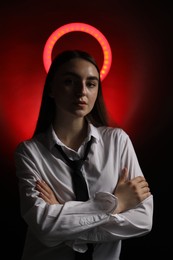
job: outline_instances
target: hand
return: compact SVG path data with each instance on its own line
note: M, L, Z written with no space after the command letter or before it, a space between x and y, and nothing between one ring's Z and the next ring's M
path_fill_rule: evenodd
M40 192L39 194L39 198L40 197L46 202L51 205L55 204L59 204L59 202L56 197L54 193L48 185L42 180L38 180L36 183L36 190Z
M114 193L114 194L118 199L118 205L114 213L119 213L125 211L129 209L135 208L139 203L151 195L150 190L148 184L143 176L139 176L134 178L130 180L128 180L127 175L128 177L128 172L127 168L125 168L122 170L122 174L120 177L115 190Z

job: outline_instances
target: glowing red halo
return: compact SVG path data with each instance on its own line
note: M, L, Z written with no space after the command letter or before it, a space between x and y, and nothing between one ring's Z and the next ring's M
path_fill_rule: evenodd
M50 66L52 61L51 54L52 56L52 51L55 44L58 40L59 38L68 33L78 31L87 33L94 37L99 43L101 46L103 52L104 60L100 73L101 80L103 80L107 75L110 69L112 61L112 54L110 46L106 38L99 30L92 26L88 24L82 23L71 23L64 25L55 30L49 37L44 47L43 54L43 62L46 72L48 72Z

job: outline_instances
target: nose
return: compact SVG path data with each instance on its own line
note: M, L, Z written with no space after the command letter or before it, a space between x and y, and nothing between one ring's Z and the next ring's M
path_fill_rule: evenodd
M79 81L77 85L76 92L77 96L82 96L86 95L87 91L87 89L86 85L84 81L80 81L80 83Z

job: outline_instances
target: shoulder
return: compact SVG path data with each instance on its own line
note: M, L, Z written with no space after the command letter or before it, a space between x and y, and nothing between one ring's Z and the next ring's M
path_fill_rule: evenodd
M16 154L20 153L23 154L33 153L34 151L38 150L39 147L45 145L44 139L45 139L43 134L39 134L39 135L33 137L29 139L22 141L16 146L15 153Z
M97 129L99 133L99 135L103 138L107 138L119 140L125 140L129 139L129 135L121 128L117 127L111 127L101 126L103 127L98 127Z
M101 143L100 144L112 147L113 145L115 146L119 146L123 147L127 145L131 142L129 136L123 129L119 127L114 127L106 126L94 127L94 125L91 129L91 133L95 138L97 143Z
M28 151L34 147L36 143L36 139L34 138L30 138L32 139L29 139L22 141L19 143L18 144L16 147L15 151L15 155L17 153L22 153Z

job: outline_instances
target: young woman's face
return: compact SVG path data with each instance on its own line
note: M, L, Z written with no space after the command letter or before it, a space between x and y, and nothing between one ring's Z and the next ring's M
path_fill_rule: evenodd
M63 64L57 73L54 80L50 95L54 100L56 104L56 111L58 115L67 116L83 117L87 115L91 111L93 107L98 94L99 78L99 74L95 66L91 63L87 61L80 58L75 58Z

